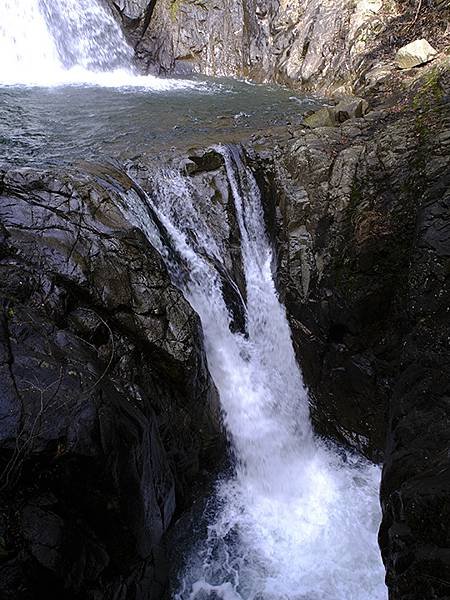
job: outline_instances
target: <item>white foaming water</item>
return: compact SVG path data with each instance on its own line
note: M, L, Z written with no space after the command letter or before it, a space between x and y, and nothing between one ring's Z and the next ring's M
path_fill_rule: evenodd
M47 86L77 84L97 85L111 87L138 87L158 91L182 88L198 87L192 82L137 75L132 68L133 51L128 45L117 22L104 6L96 0L2 0L0 10L0 84L7 85Z
M241 237L242 257L247 291L246 304L246 335L230 331L231 318L222 294L221 278L214 264L225 262L220 242L206 224L203 207L188 179L178 173L166 171L153 181L156 202L148 201L167 233L176 257L164 246L141 203L132 193L127 201L136 223L165 257L173 278L201 318L209 369L219 391L226 426L234 448L236 463L233 476L220 480L204 515L206 533L204 539L194 540L185 564L175 596L177 600L201 600L219 598L226 600L385 600L384 572L377 544L377 531L380 520L378 493L380 474L379 468L352 454L327 447L314 437L310 424L307 396L295 358L285 311L278 299L271 271L272 251L266 234L259 190L252 174L235 149L218 148L224 157Z

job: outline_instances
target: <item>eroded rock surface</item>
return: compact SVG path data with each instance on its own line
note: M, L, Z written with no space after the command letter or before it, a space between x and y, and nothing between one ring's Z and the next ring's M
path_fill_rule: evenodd
M349 72L355 68L359 53L364 49L369 33L379 28L381 22L378 14L382 6L379 0L361 0L355 4L346 0L323 2L309 0L305 3L270 0L218 0L212 3L195 0L162 0L127 2L117 0L113 2L120 11L126 31L135 47L138 58L153 72L200 72L212 75L239 75L263 81L268 79L300 85L304 88L338 87L349 77Z
M144 70L154 73L200 73L217 76L236 76L250 78L257 81L274 81L307 91L311 90L339 95L362 92L366 89L376 86L393 72L396 51L403 45L425 35L437 50L444 49L448 11L445 7L435 4L420 5L418 11L413 3L382 0L305 0L307 2L276 0L108 0L118 14L128 38L135 50L137 60Z
M279 151L272 169L270 157L264 169L275 182L275 209L278 220L280 281L292 327L295 346L311 394L314 423L319 432L355 447L377 460L384 456L382 491L383 520L380 532L380 544L387 571L387 582L392 600L447 599L450 585L450 539L449 535L450 459L449 450L450 414L450 280L450 122L448 69L438 74L435 70L417 90L406 109L370 112L364 119L350 119L340 126L293 132L295 140Z
M0 270L1 274L0 363L1 393L0 439L0 596L5 599L56 598L148 600L161 597L166 583L166 565L162 537L177 509L181 509L191 497L193 482L200 481L221 442L216 393L206 368L198 318L170 280L161 259L142 234L123 216L118 185L105 184L110 175L97 170L96 174L36 172L24 169L0 174Z

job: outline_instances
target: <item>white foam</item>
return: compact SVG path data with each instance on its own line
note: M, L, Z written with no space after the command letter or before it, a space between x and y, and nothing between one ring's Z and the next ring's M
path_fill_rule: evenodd
M10 86L20 85L50 87L69 85L84 85L117 88L137 88L154 92L184 89L206 89L205 83L175 79L168 79L136 74L131 66L133 52L126 42L118 25L110 13L96 0L3 0L0 16L0 84Z
M385 600L384 572L377 543L377 531L381 516L378 495L380 468L362 459L325 446L313 436L308 413L308 398L295 358L285 311L278 299L271 271L272 252L265 231L263 211L256 181L235 150L219 148L224 157L237 215L247 291L246 308L247 336L230 331L230 316L223 298L220 277L214 266L215 259L224 262L222 245L206 222L214 222L213 207L202 202L189 180L178 173L166 171L153 181L156 198L153 206L183 261L173 261L170 254L165 255L172 274L201 319L209 368L219 392L226 425L231 437L236 457L235 475L218 482L215 495L204 514L207 528L206 537L197 541L186 561L176 598L180 600L203 600L216 597L231 600ZM164 246L136 199L130 196L129 207L137 223L164 254Z
M106 72L91 72L79 67L73 67L72 69L60 71L49 76L45 71L34 73L30 72L10 73L0 71L0 85L9 86L44 87L48 88L66 86L82 86L127 89L139 89L145 91L162 92L174 90L189 90L212 91L212 87L204 82L171 78L165 78L148 75L137 75L130 71L122 69Z
M39 0L4 0L0 15L0 82L19 82L40 77L43 72L47 75L61 68L55 43L48 30L44 17L39 8Z

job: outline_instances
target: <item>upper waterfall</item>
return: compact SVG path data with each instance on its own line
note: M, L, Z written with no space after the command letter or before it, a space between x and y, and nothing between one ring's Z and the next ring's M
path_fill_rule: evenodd
M57 49L60 62L66 68L77 66L92 71L108 71L118 68L130 68L133 56L133 51L128 45L116 20L97 0L40 0L41 9Z
M36 74L44 72L49 74L59 70L61 66L55 42L49 32L47 24L39 6L39 0L6 0L2 10L0 22L0 53L2 57L0 72L0 82L18 82L36 78Z
M184 84L171 80L161 80L152 76L139 76L133 69L133 50L127 43L121 30L112 13L99 0L4 0L0 21L0 84L49 85L84 83L114 87L119 86L141 86L153 89L167 89Z

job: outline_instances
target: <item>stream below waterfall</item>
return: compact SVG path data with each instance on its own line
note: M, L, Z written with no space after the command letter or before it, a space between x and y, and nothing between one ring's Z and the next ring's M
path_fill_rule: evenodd
M319 103L279 87L197 77L164 79L136 74L132 64L132 53L112 15L97 0L5 0L3 4L0 27L0 167L52 167L90 161L128 161L136 158L150 165L153 195L146 198L167 234L163 243L140 197L127 193L125 213L140 227L165 259L172 277L201 319L209 369L219 392L224 421L233 451L229 471L217 480L213 494L196 515L196 524L179 536L186 541L178 550L180 567L173 581L173 600L385 600L384 571L377 544L377 531L381 516L378 498L380 468L355 455L315 438L309 418L308 398L293 350L288 322L274 284L272 250L266 233L260 194L255 179L236 145L240 140L302 122L302 114ZM158 154L211 145L222 155L232 196L239 231L246 296L243 302L245 332L232 331L230 314L222 293L221 275L215 265L223 263L223 249L203 217L206 208L195 200L189 177L175 170L151 166Z

